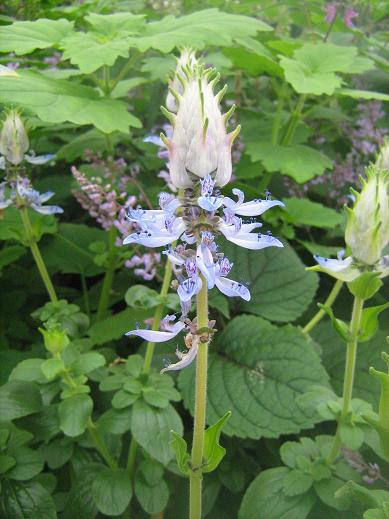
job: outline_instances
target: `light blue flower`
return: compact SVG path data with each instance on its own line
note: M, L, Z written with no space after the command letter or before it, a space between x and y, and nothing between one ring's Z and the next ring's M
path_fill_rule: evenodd
M29 179L20 177L18 177L15 188L17 193L14 192L12 196L16 199L16 193L23 200L23 202L37 212L44 215L60 214L63 213L63 209L59 206L53 205L44 206L43 204L45 203L54 196L54 192L49 191L41 194L36 190L32 188Z
M174 315L168 315L160 322L160 331L155 331L147 329L141 329L131 330L124 335L129 336L135 335L149 342L165 342L177 336L186 326L182 321L178 321L174 323L175 317Z
M237 189L233 189L232 191L238 198L237 203L228 197L223 197L223 205L233 211L237 215L250 217L254 216L258 216L262 214L269 209L275 206L285 207L285 205L280 201L267 198L264 200L258 199L248 202L244 202L245 195L241 190Z
M200 292L202 285L201 278L197 275L196 275L184 280L179 286L177 292L181 302L186 303L191 301L192 297L196 295Z
M199 339L195 338L192 342L191 346L186 353L183 353L177 348L175 353L179 360L177 363L171 363L160 371L161 375L162 374L168 371L173 371L180 370L186 367L192 363L196 358L198 351L198 345Z

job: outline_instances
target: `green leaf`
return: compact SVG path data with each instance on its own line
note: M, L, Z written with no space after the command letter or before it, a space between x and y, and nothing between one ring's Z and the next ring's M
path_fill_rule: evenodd
M363 515L363 519L387 519L388 516L387 515L383 510L377 509L369 509L371 510L367 510Z
M105 135L101 132L94 128L92 129L72 138L71 140L61 147L59 149L56 155L57 159L65 160L69 163L73 163L75 159L84 157L85 149L89 149L95 152L97 152L106 147L107 143ZM113 145L117 143L119 134L113 134L112 141Z
M33 382L42 379L42 373L41 366L45 359L39 359L31 358L22 361L13 369L10 375L9 380L20 380L28 382Z
M287 496L294 496L306 493L311 487L313 482L312 478L308 475L298 469L295 469L290 471L288 475L284 478L283 485L283 493Z
M129 36L136 34L141 30L144 24L142 15L134 15L130 13L118 13L110 15L102 15L91 13L85 19L93 25L95 30L87 32L79 32L71 34L61 41L61 48L64 50L63 59L70 59L71 63L77 65L83 73L89 74L101 67L105 65L111 67L119 56L127 58L129 54L130 40Z
M251 156L252 161L260 161L268 172L279 172L289 176L299 183L304 183L313 178L320 175L327 169L332 169L333 165L332 161L326 156L315 149L301 144L295 144L288 146L283 146L266 142L249 142L247 145L246 153Z
M52 79L36 72L26 70L18 72L18 77L0 77L0 103L11 103L30 110L45 122L57 123L70 122L80 125L93 125L100 130L106 133L110 133L116 130L127 134L129 126L140 128L142 123L134 116L128 112L126 103L116 100L100 97L96 90L90 87L63 80Z
M103 344L112 340L118 339L122 337L124 333L136 327L136 322L141 322L150 315L144 310L135 310L128 308L109 317L101 321L94 323L88 331L90 337L94 344L99 345Z
M36 49L42 49L54 46L59 43L62 39L73 31L74 22L63 19L53 20L43 18L35 21L17 21L10 25L0 26L0 52L15 52L16 55L28 54Z
M125 296L125 300L128 306L135 308L142 309L150 309L155 307L159 305L161 301L158 292L146 286L142 285L133 285L126 291Z
M74 443L66 437L57 438L45 446L45 457L49 467L52 471L60 468L68 462L72 456L74 449Z
M57 269L61 272L66 273L81 273L85 276L93 276L104 271L104 268L97 266L94 262L93 254L88 250L91 244L97 241L101 241L106 242L106 233L100 229L94 228L81 224L73 224L65 223L58 226L58 233L50 239L42 249L46 264L50 267Z
M296 401L297 396L305 391L315 383L327 384L327 377L312 343L307 340L299 330L290 325L279 328L258 317L245 315L234 318L219 336L217 342L221 354L210 355L207 416L208 422L216 421L226 409L231 409L232 414L225 426L225 433L243 438L277 437L281 434L295 433L304 428L311 427L314 422L313 413L303 410ZM180 373L179 384L184 400L185 406L193 410L194 369L190 366Z
M131 409L123 409L119 410L115 409L109 409L98 418L97 424L98 428L103 431L112 434L117 434L121 435L130 430L131 417L132 413Z
M226 454L226 449L219 444L219 441L222 428L224 424L231 416L231 412L229 411L213 425L206 429L204 435L204 449L203 456L205 465L202 472L211 472L216 469Z
M284 71L286 80L292 85L296 92L303 94L323 95L324 94L331 95L342 85L342 79L335 72L352 73L363 72L372 68L373 62L357 56L358 51L356 47L348 46L338 46L327 42L325 43L305 43L300 49L294 50L293 59L281 57L280 64Z
M0 517L7 519L57 519L56 507L50 495L41 484L34 482L25 482L21 483L3 479L1 487Z
M58 409L59 413L60 425L61 430L68 436L73 437L79 436L84 432L86 428L93 409L93 400L88 394L78 394L62 401L59 405Z
M23 417L40 411L42 407L42 401L38 386L32 383L19 380L12 380L0 388L0 415L2 421L8 421Z
M8 207L2 219L0 219L0 240L10 240L8 239L16 240L26 245L25 240L25 230L21 219L19 210L14 207ZM42 215L30 209L29 211L29 217L31 221L35 236L38 241L45 234L52 234L56 232L57 226L54 216Z
M164 395L160 393L157 389L149 388L145 388L143 391L143 399L150 405L159 408L164 408L168 406L169 404L169 399Z
M130 40L129 36L139 33L142 29L144 24L144 15L134 15L130 13L119 13L108 15L101 15L94 13L90 13L85 19L93 26L93 30L86 32L79 32L71 34L61 41L61 48L64 50L63 59L70 59L71 63L77 65L83 73L89 74L101 67L105 65L111 67L119 56L127 58L129 54Z
M166 482L161 479L154 485L147 484L143 474L138 471L135 478L135 484L134 486L135 494L144 511L148 514L157 514L165 509L169 499L169 489Z
M130 478L126 470L122 469L114 469L106 468L100 471L92 485L92 493L94 501L99 511L104 514L110 516L117 516L122 514L128 506L132 496L132 486Z
M248 71L249 74L253 76L257 76L264 73L268 73L272 76L282 77L283 73L282 69L278 63L273 59L272 55L267 55L263 52L253 52L240 47L238 48L231 48L223 50L223 54L229 58L232 62L234 67ZM255 41L259 46L260 42Z
M169 444L171 430L175 430L182 435L183 429L181 418L171 405L162 409L148 406L143 400L137 400L133 406L133 412L131 426L132 433L135 439L145 450L151 456L165 465L170 461L173 456L173 452Z
M284 479L290 471L286 468L280 467L263 471L249 486L244 496L241 507L239 511L238 519L306 519L315 502L315 497L310 493L297 496L286 496L283 492Z
M346 423L341 425L340 430L340 435L342 442L347 448L355 451L359 449L362 445L364 441L364 430L356 424L348 424Z
M348 325L343 321L335 317L333 310L329 307L323 304L318 303L318 307L324 311L330 317L332 325L334 329L340 338L346 343L350 342L351 338Z
M254 18L222 12L217 9L205 9L177 18L169 15L161 20L147 24L139 37L131 39L131 44L143 52L151 48L167 53L171 52L174 48L187 45L193 48L203 49L206 45L225 46L230 46L235 39L250 36L255 36L258 31L272 31L271 27L263 22Z
M362 311L362 318L360 328L361 331L358 338L359 342L365 342L373 338L376 333L378 329L379 325L378 317L381 312L389 307L389 302L382 305L366 308Z
M306 272L304 265L290 246L285 244L285 248L268 248L259 252L240 248L228 242L223 244L223 250L234 264L233 274L234 278L248 283L251 294L251 300L248 304L239 301L239 311L251 313L276 321L293 321L305 311L314 297L318 283L318 278L316 274Z
M89 352L84 354L83 354L74 362L70 366L73 375L76 376L87 374L105 365L106 361L104 356L96 352Z
M7 473L7 477L8 477L14 480L25 481L33 478L43 470L44 462L42 454L27 447L22 447L13 451L12 454L16 461L16 465Z
M128 393L128 392L123 390L119 390L114 396L112 400L112 406L116 409L123 409L128 407L132 405L139 397L139 395L135 394Z
M336 90L335 94L350 97L356 99L362 99L371 100L369 99L379 100L385 102L389 102L389 94L382 93L369 91L341 88L341 89Z
M349 503L343 499L335 497L336 491L340 489L344 485L344 481L336 478L331 478L329 479L324 479L320 481L316 481L314 484L314 488L322 502L329 506L338 510L345 510L349 507Z
M305 457L309 461L310 457L312 459L318 458L320 455L320 451L317 443L313 440L309 438L303 437L298 441L290 441L286 442L281 446L280 453L281 458L283 462L289 467L293 469L297 468L301 465L300 460Z
M42 363L41 368L42 371L47 380L51 381L55 379L65 368L65 366L63 360L59 358L50 358Z
M16 460L14 457L7 454L1 453L0 456L0 474L4 474L16 465Z
M382 287L383 283L378 277L379 273L375 272L365 272L353 281L348 283L348 287L351 293L356 297L362 299L367 300L374 296L375 293Z
M16 245L8 246L3 248L0 252L0 270L6 266L18 260L22 256L26 253L26 249L24 247Z
M114 98L127 97L129 92L134 89L148 82L147 78L141 77L133 77L119 82L116 86L111 93L111 97Z
M354 396L367 401L377 408L379 400L380 388L378 384L372 384L371 376L369 374L369 366L374 365L379 369L385 370L386 365L380 358L381 353L386 347L386 337L388 333L387 329L377 332L374 338L367 342L359 349L357 357L354 387ZM324 365L331 377L331 383L334 389L338 394L342 394L345 364L344 344L339 338L332 328L330 323L323 322L316 326L311 335L321 346Z
M171 440L170 444L173 450L175 451L177 464L182 474L186 475L190 475L190 469L189 465L190 461L190 455L188 452L187 442L185 440L181 435L176 432L172 430L171 433L173 436L173 440Z
M310 200L306 198L283 198L286 207L284 212L282 210L282 216L285 215L290 222L297 226L305 226L321 228L329 228L331 229L339 225L343 222L343 216L335 210L327 207L319 203Z
M76 471L76 478L72 485L70 492L67 493L67 497L63 513L63 519L95 519L98 512L92 496L92 485L100 471L104 470L105 466L95 463L91 463L83 466Z

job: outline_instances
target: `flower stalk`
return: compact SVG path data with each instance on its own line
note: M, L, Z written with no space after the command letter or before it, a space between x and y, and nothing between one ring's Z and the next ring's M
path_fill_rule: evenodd
M328 308L331 308L343 286L344 282L338 279L335 283L323 305ZM312 330L321 320L327 313L321 308L320 309L305 326L302 330L304 334L309 334Z
M22 206L24 207L20 207L20 214L23 224L25 231L27 241L36 264L43 282L50 298L51 302L57 302L58 300L54 287L37 243L28 213L28 210L26 206Z
M350 335L350 341L347 345L346 362L345 367L343 391L343 400L341 413L339 417L334 441L330 452L326 460L328 464L332 464L339 454L341 446L341 428L350 410L350 407L352 396L354 377L357 354L358 336L361 323L364 300L355 296L349 329Z
M191 462L190 487L190 519L201 519L202 497L202 469L204 445L204 435L206 416L207 376L208 350L208 342L201 342L200 340L197 354L196 369L195 403L194 420L194 425L192 449ZM208 287L202 275L202 287L197 296L197 318L198 328L201 329L208 326Z
M117 233L116 229L113 225L109 230L108 239L108 257L107 261L108 263L106 272L104 278L99 300L96 318L98 322L105 317L109 304L110 293L111 291L114 278L116 264L115 241Z

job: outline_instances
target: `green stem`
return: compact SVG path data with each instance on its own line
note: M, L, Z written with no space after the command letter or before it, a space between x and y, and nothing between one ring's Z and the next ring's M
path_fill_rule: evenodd
M290 144L292 140L303 109L306 97L305 95L300 95L295 108L291 116L284 136L281 141L281 146L286 146Z
M110 80L110 70L108 66L104 66L103 69L103 76L104 88L103 88L105 95L109 95L112 89L111 87Z
M28 210L26 206L22 206L20 209L20 213L21 217L24 227L28 244L34 259L39 271L41 277L50 298L51 302L57 302L58 300L55 290L43 259L38 246L32 227L28 214Z
M160 292L161 302L157 307L154 314L152 329L154 331L158 330L159 326L165 306L167 296L172 276L172 265L168 260L165 267L164 277ZM132 480L133 478L138 448L136 440L132 436L128 453L127 470ZM145 357L142 371L145 374L149 374L151 367L155 346L155 342L148 342L147 344Z
M274 117L272 129L272 144L274 145L278 143L278 137L281 124L282 114L283 109L285 101L286 81L283 81L280 91L278 99L277 108L276 113Z
M84 273L80 273L82 289L83 293L84 305L85 312L86 312L89 318L90 315L90 305L88 289L86 282L86 279Z
M87 426L88 430L93 441L98 451L108 466L112 469L118 469L118 464L109 451L104 441L100 436L97 428L91 418L89 418Z
M165 267L165 271L162 285L160 295L162 301L156 308L153 319L152 330L154 331L158 330L161 319L165 308L166 302L166 298L170 286L172 274L172 265L170 261L168 261ZM150 371L153 356L155 347L155 343L150 341L147 345L143 368L143 373L148 374Z
M207 376L208 348L208 343L199 342L196 363L195 407L194 412L194 425L191 463L190 486L190 519L201 519L202 499L202 472L206 410ZM202 275L202 287L197 296L197 325L199 329L203 328L208 326L208 289L206 281Z
M113 225L109 230L108 241L108 258L107 260L108 264L106 272L104 278L97 310L96 320L99 321L104 317L107 311L109 303L110 294L114 278L116 262L115 241L117 233L116 229Z
M320 321L327 313L322 309L320 309L305 326L302 330L304 334L308 334ZM337 280L332 289L330 293L324 303L324 306L331 307L338 295L344 283L343 281Z
M110 88L110 92L112 92L116 86L126 75L132 67L139 55L138 53L134 52L133 54L126 63L112 82L111 81Z
M295 108L293 112L290 117L285 133L280 143L281 146L288 146L291 142L294 136L297 125L301 116L302 111L304 106L306 95L300 95ZM273 172L267 171L264 176L263 176L258 188L259 192L265 191L269 185L273 174ZM279 129L277 129L276 136L278 140L278 135ZM273 141L274 137L272 133L272 143L275 144Z
M352 396L357 350L359 331L362 315L364 300L359 298L355 297L353 307L349 331L351 339L347 346L346 360L344 377L342 410L338 422L336 432L332 448L326 461L331 465L339 454L342 442L341 437L341 428L344 423L349 412Z

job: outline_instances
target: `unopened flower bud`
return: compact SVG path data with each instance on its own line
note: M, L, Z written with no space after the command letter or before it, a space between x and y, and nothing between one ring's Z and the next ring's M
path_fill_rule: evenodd
M0 135L0 152L5 158L9 162L14 165L20 164L23 160L25 154L29 147L29 140L22 120L19 114L15 111L10 111L5 120Z
M177 64L175 74L170 86L176 92L181 95L182 95L184 89L183 84L184 78L186 77L185 70L187 68L191 69L198 64L195 54L191 49L184 48L182 51L180 56L177 60ZM166 100L166 108L172 112L176 113L178 109L178 104L176 99L169 89Z
M381 259L383 250L389 241L389 196L388 192L389 182L389 173L382 170L375 166L370 166L367 171L367 178L362 180L362 189L360 193L353 191L355 197L355 201L353 209L347 209L348 214L345 237L345 240L354 258L368 265L374 265Z
M67 347L69 343L69 339L65 331L58 328L49 329L45 329L39 328L39 331L43 334L45 348L54 356L58 355Z
M239 127L228 135L226 131L226 123L233 112L233 108L223 116L220 109L220 101L226 90L226 86L215 96L213 89L218 80L218 76L213 69L204 70L202 66L195 65L194 67L185 69L185 77L182 82L184 92L180 94L172 89L172 93L176 97L178 104L177 115L164 110L173 125L173 134L171 139L162 136L169 151L169 161L171 181L177 188L187 188L192 186L195 177L203 178L210 174L213 178L217 186L223 186L230 180L232 172L231 147L234 139L239 132Z

